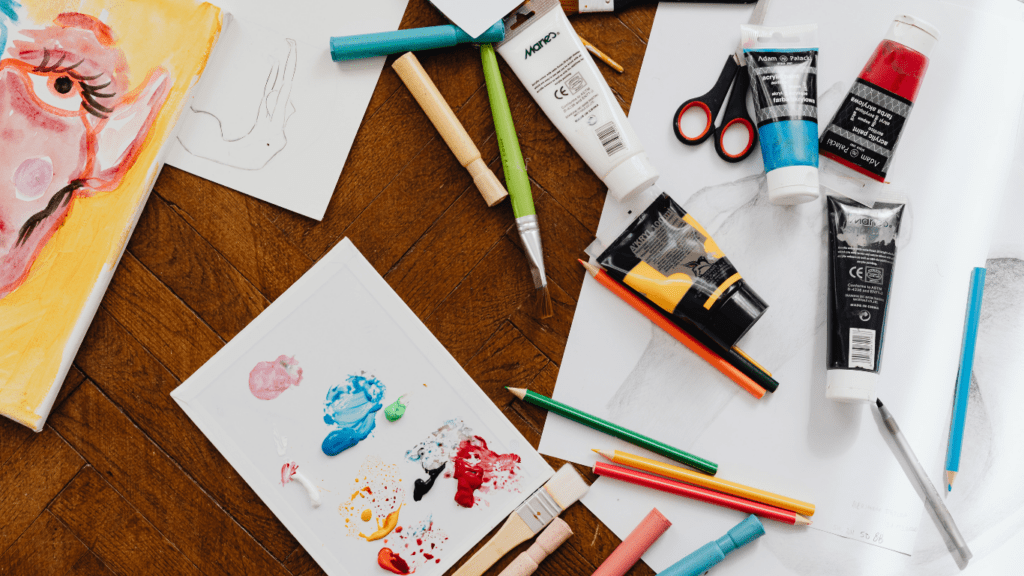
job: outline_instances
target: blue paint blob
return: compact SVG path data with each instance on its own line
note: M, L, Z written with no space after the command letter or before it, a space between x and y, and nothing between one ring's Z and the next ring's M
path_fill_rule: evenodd
M793 166L809 166L818 167L819 150L818 145L818 123L805 120L785 120L770 123L762 126L758 129L764 164L766 172L779 168Z
M375 415L382 407L381 401L385 394L386 388L377 378L358 375L349 375L344 383L336 385L329 390L326 397L324 411L324 423L337 427L327 435L322 444L322 450L326 455L334 456L366 439L375 428Z

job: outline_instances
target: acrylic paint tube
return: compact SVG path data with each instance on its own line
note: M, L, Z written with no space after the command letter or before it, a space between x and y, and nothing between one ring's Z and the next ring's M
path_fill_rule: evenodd
M938 31L928 23L911 16L901 15L894 20L885 37L875 50L820 139L820 153L846 167L880 182L884 182L900 137L913 106L928 66L928 54L938 38Z
M651 163L617 100L586 49L571 26L558 0L531 0L507 17L505 39L495 47L551 121L601 180L608 186L610 195L618 201L624 201L635 193L652 185L660 175Z
M777 27L741 25L742 45L749 73L760 142L767 178L769 198L773 204L790 205L811 201L819 197L818 161L817 85L817 24Z
M702 226L666 194L662 193L598 256L597 261L611 277L627 286L656 308L665 312L666 317L689 333L696 329L710 337L719 346L728 349L732 347L766 311L767 305L748 285Z
M826 396L830 399L843 402L875 402L876 386L880 365L886 318L897 250L896 243L905 206L901 203L876 202L871 208L844 197L828 195L827 199L829 239L827 378Z

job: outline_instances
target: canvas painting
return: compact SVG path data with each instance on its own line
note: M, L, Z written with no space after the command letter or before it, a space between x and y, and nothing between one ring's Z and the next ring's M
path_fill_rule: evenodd
M192 0L151 0L135 2L104 0L0 0L0 414L40 431L160 169L164 143L171 138L175 122L204 66L221 29L220 9Z
M551 476L554 472L346 238L196 373L171 395L328 575L394 574L441 575Z

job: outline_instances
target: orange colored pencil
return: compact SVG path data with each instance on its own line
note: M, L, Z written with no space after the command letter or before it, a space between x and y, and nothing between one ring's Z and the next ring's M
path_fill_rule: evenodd
M749 377L706 346L677 326L619 283L601 268L592 264L578 260L599 283L664 330L685 346L698 355L753 396L759 399L765 395L766 391Z

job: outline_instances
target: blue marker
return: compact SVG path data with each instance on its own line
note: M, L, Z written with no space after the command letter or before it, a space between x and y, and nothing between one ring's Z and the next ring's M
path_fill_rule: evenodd
M437 26L349 36L333 37L329 40L332 59L336 62L377 56L381 56L410 51L418 51L452 46L464 43L493 43L503 41L505 34L503 21L499 21L475 39L458 27L450 24Z
M773 27L746 25L741 27L743 52L749 74L763 159L767 177L769 199L773 204L790 205L811 201L819 197L818 166L817 82L816 77L818 57L816 24L784 27Z
M700 576L723 560L725 556L738 548L755 540L765 534L763 526L756 516L751 515L734 527L724 536L703 546L659 574L656 576Z

